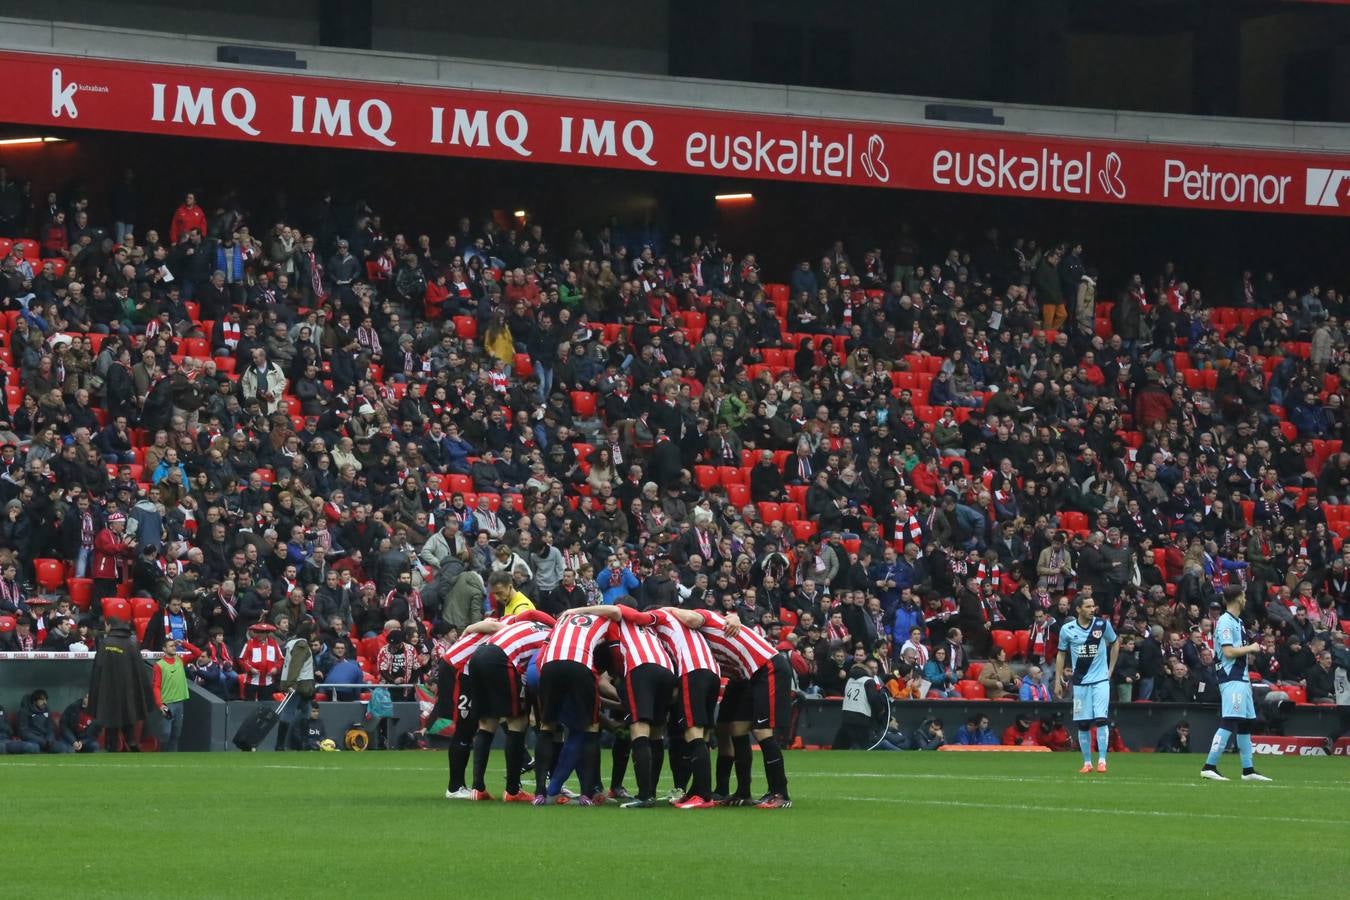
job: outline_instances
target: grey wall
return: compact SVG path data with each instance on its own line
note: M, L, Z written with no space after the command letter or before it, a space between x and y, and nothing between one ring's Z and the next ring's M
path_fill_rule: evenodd
M105 0L63 0L49 7L23 0L0 0L0 16L31 17L40 12L56 15L62 20L109 28L142 29L159 32L186 34L207 34L218 37L309 44L319 44L319 0L288 0L284 4L267 0L231 0L227 3L200 4L184 3L173 0L129 0L125 2L109 2Z
M372 50L497 60L543 65L580 67L640 73L663 74L667 73L667 0L589 0L585 4L536 0L518 0L510 4L510 15L495 15L478 7L427 0L405 0L401 2L375 3Z

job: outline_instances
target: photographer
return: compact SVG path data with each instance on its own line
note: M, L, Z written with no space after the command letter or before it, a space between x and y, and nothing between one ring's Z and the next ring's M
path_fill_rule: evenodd
M295 636L286 641L280 679L280 690L285 691L294 691L295 696L284 708L279 722L275 749L279 751L288 749L288 734L294 723L308 720L315 693L314 659L310 642L315 630L312 620L300 623Z
M865 665L853 665L849 670L847 682L844 689L840 724L833 742L833 749L869 749L875 741L875 734L879 726L885 719L888 706L878 678L872 675Z

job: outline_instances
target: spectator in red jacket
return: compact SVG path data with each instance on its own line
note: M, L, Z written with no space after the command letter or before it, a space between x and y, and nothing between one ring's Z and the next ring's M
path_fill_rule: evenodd
M198 230L204 237L207 232L207 222L204 212L196 203L195 194L190 192L185 195L184 202L176 210L171 223L170 238L172 244L177 244L188 236L193 229Z
M118 584L124 580L129 562L135 555L135 541L125 533L126 516L120 512L113 512L108 518L106 527L95 536L92 576L94 580L94 598L99 599L114 595Z
M1048 747L1051 751L1059 752L1071 749L1069 735L1063 723L1062 714L1057 713L1052 717L1044 717L1033 724L1030 730L1034 741L1038 745Z
M1028 713L1019 713L1013 724L1007 727L1001 735L1001 744L1005 746L1037 746L1033 731L1033 719Z

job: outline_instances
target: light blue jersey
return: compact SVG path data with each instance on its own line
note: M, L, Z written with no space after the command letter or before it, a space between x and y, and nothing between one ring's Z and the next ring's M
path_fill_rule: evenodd
M1240 621L1229 612L1224 612L1215 625L1213 634L1218 681L1222 683L1227 682L1250 682L1246 656L1226 658L1222 649L1227 645L1236 648L1243 646L1247 643L1243 638L1243 628Z
M1070 620L1061 627L1059 634L1059 647L1068 652L1073 685L1088 685L1109 681L1109 646L1117 641L1117 636L1109 621L1094 617L1086 628L1079 624L1076 618Z
M1246 655L1228 659L1224 657L1223 650L1224 646L1241 647L1247 643L1240 620L1226 611L1216 623L1214 631L1214 643L1216 655L1216 671L1220 692L1220 717L1227 719L1255 719L1255 711Z

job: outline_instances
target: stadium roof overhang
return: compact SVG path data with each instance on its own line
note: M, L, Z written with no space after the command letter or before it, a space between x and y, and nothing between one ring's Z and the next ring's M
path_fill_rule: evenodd
M51 52L0 51L0 68L7 97L0 119L39 128L76 128L743 178L1109 203L1322 215L1350 214L1350 127L1000 106L1004 128L921 125L924 100L618 75L308 49L303 54L356 74L363 80L231 66L103 59L54 39ZM0 48L32 37L6 27ZM433 69L409 71L408 65L430 62ZM404 63L377 67L380 58ZM155 59L153 46L137 56ZM1323 149L1299 150L1300 141Z

